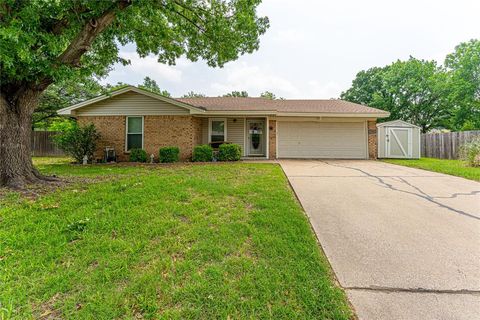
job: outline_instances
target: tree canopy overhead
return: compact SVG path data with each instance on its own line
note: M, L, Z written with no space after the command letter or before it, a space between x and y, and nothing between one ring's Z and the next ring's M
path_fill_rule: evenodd
M75 73L104 75L113 63L118 62L129 63L119 56L119 46L135 42L138 54L143 57L153 53L157 56L159 62L172 64L182 55L193 61L203 58L211 66L223 66L226 62L237 59L239 55L252 52L259 48L259 36L265 32L268 26L268 18L256 16L256 8L261 0L206 1L196 0L142 0L92 1L88 0L66 1L29 1L7 0L0 5L1 42L0 47L2 55L0 62L2 70L0 77L2 86L13 82L28 81L41 83L40 79L47 82L74 76Z
M204 59L209 66L222 66L244 54L252 52L259 48L259 38L269 26L268 18L257 16L256 9L262 0L120 0L98 1L85 0L67 1L46 0L40 1L4 0L0 3L0 133L0 185L20 187L27 182L35 182L44 178L32 166L30 154L30 134L32 116L41 94L49 85L72 79L81 79L93 75L104 76L115 62L129 63L118 54L120 46L135 42L138 54L142 57L152 54L157 56L159 62L172 64L182 55L193 61Z

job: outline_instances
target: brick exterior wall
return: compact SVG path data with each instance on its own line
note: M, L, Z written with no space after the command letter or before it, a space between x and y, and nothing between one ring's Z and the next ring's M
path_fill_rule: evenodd
M377 159L377 132L376 121L368 121L368 147L369 159Z
M276 159L276 130L277 132L276 120L269 120L269 159Z
M176 146L180 148L180 161L186 161L191 158L194 145L199 144L201 140L201 119L195 118L191 116L176 116L144 116L144 148L149 155L153 154L158 162L158 153L160 147L169 146ZM95 155L97 159L103 158L103 151L106 146L114 147L118 157L119 161L128 161L129 155L125 151L125 132L126 128L125 124L126 120L126 116L82 116L77 118L80 124L94 123L101 136Z
M89 116L87 117L77 117L78 124L82 126L91 123L93 123L98 131L101 135L100 139L97 144L97 149L94 155L95 159L103 159L105 146L114 147L120 161L126 161L124 153L125 147L125 133L126 125L125 127L126 116Z

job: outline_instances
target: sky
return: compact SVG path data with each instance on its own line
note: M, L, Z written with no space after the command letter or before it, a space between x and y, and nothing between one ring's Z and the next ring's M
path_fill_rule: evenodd
M203 61L191 62L181 57L174 67L158 63L155 57L139 58L133 44L121 48L121 56L132 61L128 66L116 65L103 83L113 83L121 82L137 85L143 82L144 77L149 76L176 98L190 91L217 97L233 90L247 91L250 96L259 96L261 92L270 91L281 97L295 99L321 99L338 98L341 92L347 90L358 72L374 66L384 66L398 60L406 60L411 56L443 63L445 56L454 50L456 45L474 38L480 39L480 0L292 0L264 0L258 8L258 15L269 17L270 27L260 40L260 49L252 54L243 56L221 68L210 68Z

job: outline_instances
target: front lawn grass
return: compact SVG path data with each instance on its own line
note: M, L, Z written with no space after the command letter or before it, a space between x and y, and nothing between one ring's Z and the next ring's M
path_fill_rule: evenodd
M457 176L477 181L480 181L480 168L476 167L478 168L468 166L466 162L461 160L438 159L434 158L423 158L419 159L387 159L381 160L389 163L422 169Z
M347 319L352 316L344 292L334 285L328 263L318 246L307 219L295 199L280 168L272 164L244 164L188 165L139 167L114 165L82 166L42 163L39 167L44 172L66 175L94 176L101 173L116 179L93 183L70 186L65 190L53 192L34 200L13 194L0 201L0 318L133 319Z

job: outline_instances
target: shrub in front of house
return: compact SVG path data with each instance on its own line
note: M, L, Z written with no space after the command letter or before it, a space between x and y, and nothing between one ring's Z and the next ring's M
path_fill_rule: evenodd
M192 161L197 162L211 162L213 159L213 148L209 145L197 145L196 147L195 145L193 152Z
M476 138L470 142L464 144L461 148L460 152L461 158L467 161L468 165L474 167L476 167L480 166L480 138Z
M100 137L100 133L95 128L94 124L89 124L84 126L80 126L75 123L73 125L66 128L54 137L54 141L58 147L64 151L68 155L72 156L77 163L82 163L84 157L87 156L88 160L91 160L96 149L96 144Z
M241 149L240 145L236 144L223 144L219 146L218 159L218 160L223 161L236 161L240 160L241 156Z
M147 153L145 150L138 148L134 148L130 150L129 162L142 162L144 163L147 162Z
M179 153L180 151L178 147L170 146L166 146L168 147L163 147L159 149L159 159L160 163L170 163L177 162L179 159Z

